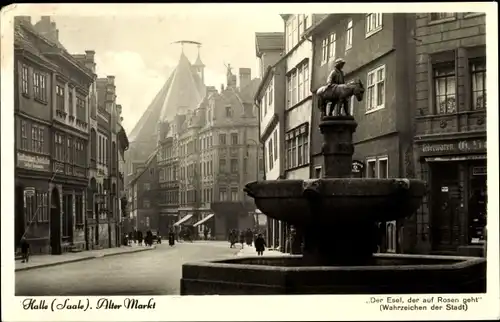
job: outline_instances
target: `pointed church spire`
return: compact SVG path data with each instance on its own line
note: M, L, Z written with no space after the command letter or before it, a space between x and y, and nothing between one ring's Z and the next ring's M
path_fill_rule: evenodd
M199 44L197 45L198 49L198 53L197 58L193 66L195 70L198 74L202 80L203 84L204 82L204 68L205 66L201 60L200 56L200 52L201 44Z
M198 46L197 44L198 49L198 53L197 58L194 64L193 65L193 66L198 67L205 67L205 66L201 60L200 56L200 52L201 44L199 44Z

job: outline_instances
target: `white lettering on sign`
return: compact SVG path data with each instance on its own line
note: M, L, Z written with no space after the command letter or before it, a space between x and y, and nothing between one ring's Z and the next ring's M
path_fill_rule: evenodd
M454 145L452 144L424 144L422 147L422 151L425 152L440 152L453 151L454 149Z
M47 157L40 156L34 155L30 155L19 152L17 154L17 165L22 168L37 170L48 171L50 166L50 159Z
M441 191L444 192L448 192L449 190L447 186L443 186L442 188L441 186Z
M461 151L470 151L481 150L486 149L486 141L484 140L471 140L467 141L463 140L465 141L460 141L458 144L458 149Z

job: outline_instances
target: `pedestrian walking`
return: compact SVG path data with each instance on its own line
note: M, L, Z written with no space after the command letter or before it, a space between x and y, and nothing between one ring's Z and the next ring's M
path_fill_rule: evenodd
M21 240L21 245L22 263L28 262L29 260L30 250L30 246L28 242L24 236Z
M239 237L239 242L241 243L241 247L243 250L244 246L245 240L245 235L243 231L241 231Z
M259 234L255 240L254 242L255 246L258 256L262 256L266 246L266 243L262 235L263 234Z
M138 231L137 236L138 234L138 239L137 239L139 247L140 246L142 246L143 239L143 235L142 231Z

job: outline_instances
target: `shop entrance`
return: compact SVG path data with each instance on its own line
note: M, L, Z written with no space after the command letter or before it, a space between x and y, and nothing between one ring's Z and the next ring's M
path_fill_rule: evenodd
M449 251L454 252L460 244L460 223L459 216L460 198L458 162L447 162L440 163L436 162L431 164L431 174L432 178L431 191L431 202L432 206L431 221L431 228L432 248L436 251Z
M61 212L59 191L55 187L51 193L50 221L50 233L51 255L57 255L62 253L61 244Z
M469 171L470 178L469 185L468 214L468 243L473 245L478 244L483 244L485 241L485 230L487 218L487 198L486 165L483 161L483 163L470 164Z

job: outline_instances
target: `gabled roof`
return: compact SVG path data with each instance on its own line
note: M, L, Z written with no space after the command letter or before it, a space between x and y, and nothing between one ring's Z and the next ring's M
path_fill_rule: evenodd
M191 64L185 55L182 52L177 66L137 123L130 133L129 138L130 141L149 141L156 135L158 122L168 121L173 120L180 107L190 110L195 109L201 101L205 95L205 87L202 81L198 75L193 69Z
M267 51L278 51L284 49L284 32L268 32L264 33L256 32L255 35L255 39L256 56L260 56L262 52Z

